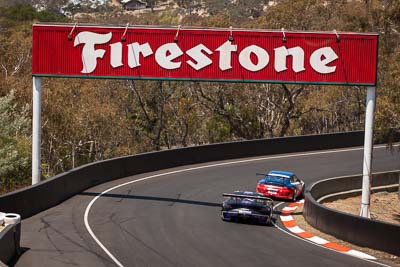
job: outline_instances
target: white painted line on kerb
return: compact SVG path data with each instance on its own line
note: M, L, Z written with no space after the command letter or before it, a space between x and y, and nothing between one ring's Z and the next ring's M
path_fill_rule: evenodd
M293 211L297 209L297 205L296 207L286 207L281 210L283 211Z
M317 236L313 236L313 237L307 239L320 245L328 244L326 243L330 242L326 240Z
M85 211L84 216L84 223L87 230L94 240L99 246L114 262L118 266L122 267L123 265L101 242L94 233L89 224L89 220L88 220L90 209L99 198L111 191L118 188L135 183L160 177L175 174L192 171L210 168L214 167L225 166L243 163L259 161L286 158L307 156L311 155L328 154L346 152L352 151L363 150L363 147L359 147L355 148L343 149L312 152L295 154L288 154L276 156L272 156L256 158L244 160L239 160L220 163L188 168L149 176L132 181L117 185L102 192L94 198L88 205ZM379 146L375 146L374 149L385 148L387 145L381 145Z
M284 216L280 216L281 221L292 221L295 219L290 215L286 215Z
M288 228L288 230L296 234L300 233L304 233L305 231L298 226L296 226Z
M349 254L355 257L368 259L372 260L376 260L377 259L365 253L355 250L351 250L346 253Z

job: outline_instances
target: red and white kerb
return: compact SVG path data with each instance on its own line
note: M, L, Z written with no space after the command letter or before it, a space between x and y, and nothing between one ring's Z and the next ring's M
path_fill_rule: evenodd
M291 215L299 206L303 205L304 199L295 203L292 203L286 207L281 210L281 214L280 218L283 225L291 232L300 237L317 244L330 249L334 250L360 258L371 260L376 260L376 258L372 256L362 252L346 247L337 244L326 240L310 233L305 231L299 227L294 219Z

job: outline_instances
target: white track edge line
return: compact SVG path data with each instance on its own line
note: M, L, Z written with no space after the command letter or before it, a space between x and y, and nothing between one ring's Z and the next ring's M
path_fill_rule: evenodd
M179 173L214 167L223 166L256 161L260 161L264 160L285 158L306 156L313 155L335 153L347 152L352 151L363 150L363 147L357 147L355 148L345 149L329 150L314 152L310 152L295 154L296 153L277 156L273 156L233 161L207 165L195 167L162 173L149 176L132 181L127 182L113 187L106 190L102 192L93 199L88 205L85 211L84 216L84 223L87 230L91 236L94 240L99 246L114 262L118 267L124 267L115 257L101 242L94 233L89 224L89 220L88 219L90 210L93 205L98 198L107 193L113 190L126 185L163 176ZM373 147L376 148L385 148L386 144Z
M100 248L112 259L117 266L122 267L124 266L114 257L114 256L100 241L94 233L91 228L88 222L88 217L89 211L92 206L94 203L101 195L98 195L90 202L85 211L84 218L84 222L87 230L91 236Z

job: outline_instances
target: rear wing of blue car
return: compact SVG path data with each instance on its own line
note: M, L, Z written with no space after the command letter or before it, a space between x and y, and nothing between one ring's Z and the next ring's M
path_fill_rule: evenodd
M223 193L222 196L224 197L228 197L244 199L252 199L268 201L274 201L271 198L262 196L250 195L242 193Z

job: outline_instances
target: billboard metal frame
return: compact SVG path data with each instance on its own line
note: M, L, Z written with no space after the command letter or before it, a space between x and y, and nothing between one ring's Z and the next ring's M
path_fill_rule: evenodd
M351 86L367 86L366 112L363 169L362 201L360 215L364 217L370 217L369 207L370 197L371 171L372 158L373 136L374 114L376 98L377 70L378 58L378 45L379 35L375 33L339 33L335 31L331 32L313 32L307 31L301 32L277 30L236 29L206 28L197 28L165 27L131 26L128 24L124 26L87 24L83 25L71 24L57 24L42 23L33 25L33 50L32 54L33 98L32 147L32 184L40 183L41 177L41 155L40 151L41 143L41 105L42 99L41 77L68 78L103 79L144 80L163 80L217 82L232 82L290 84L309 84L328 85ZM121 30L120 40L124 39L127 31L143 30L148 31L167 31L170 36L172 31L176 32L175 37L171 42L178 43L178 34L182 34L186 30L191 32L202 31L209 33L223 33L231 43L234 40L232 34L242 33L247 31L252 33L263 34L281 35L282 39L282 46L288 51L291 49L286 47L286 42L296 35L313 36L330 36L328 42L332 43L335 40L340 51L342 36L345 41L347 35L349 42L358 36L364 36L370 40L376 41L373 53L370 51L365 51L368 64L375 64L372 66L360 66L368 69L368 74L373 76L368 83L358 82L348 82L345 72L345 82L335 82L298 80L260 79L217 79L208 77L204 78L198 77L190 78L184 77L156 77L121 75L117 76L107 75L76 74L76 72L67 73L57 70L53 73L48 73L45 71L41 71L39 64L43 63L42 58L50 58L53 56L45 53L51 53L49 47L42 49L40 61L37 56L40 50L40 45L45 43L36 36L39 28L53 27L59 31L62 27L66 43L68 33L68 41L71 41L73 34L76 38L76 29L101 29L106 28L112 30ZM251 53L255 53L263 49L257 49L247 53L248 58L246 63L252 67L256 65L250 58ZM293 58L292 65L293 65L295 54L287 54L285 60L288 55ZM325 55L321 55L319 59L322 62ZM297 75L293 71L294 67L292 66L292 76ZM253 77L255 73L250 73L249 77ZM353 70L353 76L355 71L362 72L362 70ZM348 50L346 55L352 55ZM84 63L84 56L82 53L82 60ZM279 77L279 73L272 77ZM61 61L65 58L57 58ZM344 69L344 65L338 67ZM92 52L99 52L94 49ZM277 60L277 55L273 60ZM257 61L260 62L260 56ZM266 66L269 63L268 58ZM200 64L196 62L192 64Z

